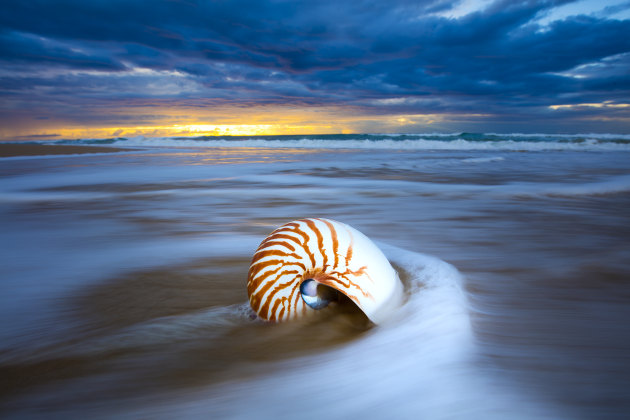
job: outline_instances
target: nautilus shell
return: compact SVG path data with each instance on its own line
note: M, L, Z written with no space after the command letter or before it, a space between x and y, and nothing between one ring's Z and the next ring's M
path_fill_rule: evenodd
M270 321L283 321L297 318L322 309L331 303L347 297L374 323L379 324L398 306L402 298L402 285L396 272L379 248L363 234L346 224L324 218L308 218L294 221L279 227L263 240L254 254L248 275L247 289L251 307L263 319Z

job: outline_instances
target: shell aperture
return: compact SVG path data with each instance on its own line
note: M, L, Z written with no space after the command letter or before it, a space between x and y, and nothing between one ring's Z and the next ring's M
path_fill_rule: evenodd
M281 226L264 239L254 254L248 275L248 294L251 307L260 318L270 321L283 321L297 318L327 307L330 303L338 300L340 294L346 296L374 323L380 323L397 307L402 299L402 285L397 274L379 248L359 231L343 223L328 219L311 218L294 221Z
M322 309L325 307L337 297L336 292L331 288L318 283L313 279L305 279L300 285L300 292L302 298L307 305L316 310Z

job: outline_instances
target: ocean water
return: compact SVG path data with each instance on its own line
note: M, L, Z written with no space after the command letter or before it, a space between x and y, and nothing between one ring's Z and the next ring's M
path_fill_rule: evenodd
M0 258L0 415L4 418L158 418L245 418L574 419L627 419L630 411L630 135L458 134L404 135L274 136L227 138L143 138L63 141L59 143L110 145L135 149L129 152L0 158L0 216L2 247ZM246 279L251 256L259 243L278 225L303 217L326 217L352 225L377 243L397 270L405 286L405 302L388 322L375 327L358 314L330 311L314 319L270 325L254 318L247 304Z

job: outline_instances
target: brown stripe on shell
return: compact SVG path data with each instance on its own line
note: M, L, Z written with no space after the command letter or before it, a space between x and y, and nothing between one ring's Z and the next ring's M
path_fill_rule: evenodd
M280 266L273 270L266 272L263 277L257 278L251 283L256 286L251 288L251 293L248 288L249 295L258 295L258 292L256 291L261 284L268 282L275 282L280 278L289 275L295 275L295 278L300 275L301 271L295 270L287 270L287 266Z
M298 245L303 246L303 243L299 241L296 237L286 234L286 232L294 232L288 229L283 230L275 233L273 233L269 236L259 245L258 250L267 246L269 242L281 239L292 241Z
M346 266L350 260L351 261L353 254L354 241L354 237L350 231L346 228L344 227L350 238L350 243L346 252Z
M268 242L265 247L280 247L289 249L291 252L295 252L296 250L295 246L287 242L282 242L278 239L276 239L276 240ZM263 250L257 250L256 253L257 253Z
M288 280L283 280L283 282L277 285L271 292L268 298L272 298L278 291L282 290L285 286L289 286L297 279L300 277L300 273L293 271L288 271L275 276L274 282L269 283L276 283L289 275L296 274Z
M284 296L279 299L276 299L275 303L271 310L271 314L275 319L275 314L279 305L282 304L283 308L281 314L286 309L285 302L288 301L290 302L291 298L298 287L300 283L298 282L294 282L293 281L294 285L291 292L289 296ZM278 320L282 318L280 313L277 318ZM269 301L273 299L273 295L268 298ZM283 287L277 286L279 287L275 289L281 288ZM274 289L274 290L277 294L277 290ZM290 311L290 306L289 309Z
M357 284L351 281L347 276L351 274L355 275L367 267L362 267L359 271L355 272L349 270L344 273L338 273L336 272L332 273L338 275L341 278L334 277L332 277L336 282L347 288L353 287L361 292L364 297L374 300L374 297L370 293L365 291ZM341 279L342 278L349 284L344 284Z
M251 289L248 283L248 293L251 295L258 295L258 289L262 284L270 282L272 283L285 276L289 275L293 275L297 276L304 270L290 270L287 265L282 265L272 270L267 271L261 276L257 276L251 279Z
M326 252L324 248L323 237L319 229L314 221L310 219L303 219L304 223L306 223L309 228L314 232L317 238L318 249L323 259L323 264L325 268L328 265Z
M295 277L283 283L276 285L264 301L264 303L260 307L259 314L267 314L269 317L269 306L272 301L273 303L273 297L281 290L290 285L295 283L299 284L299 282L295 282ZM264 297L265 294L268 289L265 284L266 291L260 290L261 295L260 298ZM269 282L270 287L274 285L273 282ZM279 301L282 299L287 297L284 297L278 300ZM294 284L294 288L296 287Z
M301 226L298 223L292 222L284 226L289 226L293 228L293 229L289 231L296 233L302 237L304 241L301 245L304 246L304 249L309 257L309 258L313 267L316 265L315 258L314 254L310 250L308 246L309 240L308 235L301 230ZM304 220L299 220L302 221Z
M255 263L250 266L250 270L251 270L255 267L259 269L263 269L271 265L280 264L286 263L286 260L278 259L272 259L274 260L269 260L259 261ZM305 265L297 261L292 261L291 264L294 265L301 267L302 269L306 269Z
M295 252L295 246L304 246L298 239L290 235L282 234L276 234L270 237L262 244L258 247L257 251L265 248L271 246L274 244L282 245L292 249ZM292 241L295 245L292 244L287 241Z
M338 258L338 247L339 245L338 238L336 230L330 221L323 219L316 219L326 224L331 234L331 237L333 249L334 262L333 265L334 268L337 268L339 263Z
M255 265L259 263L263 259L267 257L273 256L284 257L291 257L296 259L301 260L301 256L293 252L286 252L282 250L278 249L263 249L265 250L260 250L255 253L251 263L250 267Z
M248 294L253 294L261 283L264 282L267 276L260 278L260 270L254 274L250 267L250 273L248 283ZM293 262L290 264L286 264L286 262L282 260L270 260L263 262L255 264L261 270L267 267L277 265L275 264L280 264L280 268L287 268L287 265L295 265L299 267L303 272L305 268L303 265L295 262Z

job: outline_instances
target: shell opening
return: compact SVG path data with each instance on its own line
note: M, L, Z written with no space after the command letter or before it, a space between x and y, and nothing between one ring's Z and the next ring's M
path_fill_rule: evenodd
M330 287L317 282L313 279L305 279L300 285L300 291L302 298L307 305L315 310L319 310L327 307L330 302L338 300L339 292Z

